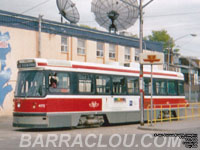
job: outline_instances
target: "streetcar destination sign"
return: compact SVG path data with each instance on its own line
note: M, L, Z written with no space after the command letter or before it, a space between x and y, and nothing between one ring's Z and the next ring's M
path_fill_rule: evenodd
M141 53L139 57L139 60L140 64L149 65L160 65L164 63L164 55L163 54L155 53Z

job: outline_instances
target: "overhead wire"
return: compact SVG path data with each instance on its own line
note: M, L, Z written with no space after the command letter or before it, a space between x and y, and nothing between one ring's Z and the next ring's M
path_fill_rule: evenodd
M150 18L163 17L175 16L184 15L189 15L196 14L200 14L200 11L196 11L194 12L190 12L176 13L167 14L157 15L151 15L153 16L149 15L151 16L145 16L144 14L144 18ZM96 22L94 21L85 21L80 23L85 23L88 22L86 23Z
M193 11L195 12L190 12L176 13L167 14L157 15L148 16L144 16L144 18L150 18L165 17L175 16L184 15L189 15L196 14L200 14L200 11ZM45 1L44 1L26 10L20 13L19 15L22 14L24 14L36 8L40 7L40 6L45 4L49 2L51 0L47 0ZM78 22L81 23L97 23L94 21L81 21L83 22ZM195 28L197 28L196 26Z
M144 16L144 18L147 17L149 18L154 17L166 17L173 16L186 15L196 14L200 14L200 11L196 11L198 12L191 12L177 13L166 14L160 15L156 15L148 16Z
M51 0L47 0L45 1L40 3L22 12L19 14L23 14L28 12L38 7L39 7L44 4L50 1Z

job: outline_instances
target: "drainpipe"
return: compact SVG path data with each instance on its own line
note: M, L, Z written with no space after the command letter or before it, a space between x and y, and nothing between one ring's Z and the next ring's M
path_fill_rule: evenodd
M43 15L39 15L39 24L38 37L38 53L37 57L40 58L41 56L41 33L42 23L42 19Z

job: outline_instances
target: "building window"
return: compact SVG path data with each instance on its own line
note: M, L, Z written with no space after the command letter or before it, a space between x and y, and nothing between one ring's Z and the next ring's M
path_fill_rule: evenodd
M77 53L83 55L85 55L85 47L86 43L85 45L85 40L83 39L78 39Z
M67 46L68 40L66 36L62 36L61 39L61 52L68 52L68 44Z
M97 52L96 50L97 54L96 52L97 57L103 57L104 55L104 44L101 42L97 42Z
M109 58L115 59L116 55L116 46L112 44L110 44L109 47Z
M125 60L128 60L129 62L131 55L131 51L130 47L125 47Z
M138 62L139 62L139 58L140 50L136 48L135 49L135 61Z

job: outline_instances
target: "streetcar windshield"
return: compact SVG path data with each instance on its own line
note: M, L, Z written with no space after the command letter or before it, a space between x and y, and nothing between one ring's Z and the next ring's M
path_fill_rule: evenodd
M45 77L43 72L41 71L22 71L18 73L18 77L15 92L15 96L18 97L41 97L45 96Z

